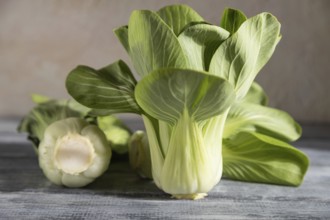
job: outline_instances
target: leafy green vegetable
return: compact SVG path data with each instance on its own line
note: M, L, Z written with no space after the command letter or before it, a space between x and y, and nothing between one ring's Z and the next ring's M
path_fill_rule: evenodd
M131 134L129 130L119 119L114 116L96 117L98 118L88 116L89 108L85 107L73 100L54 100L44 96L36 94L32 96L33 101L37 104L25 118L21 122L18 128L18 132L24 132L28 133L28 137L32 142L35 150L38 155L40 166L47 178L52 182L58 185L64 185L70 187L79 187L84 186L91 182L105 171L109 164L111 156L111 150L110 146L118 153L126 153L128 150L128 141ZM87 122L98 124L99 128Z
M253 82L248 92L244 98L243 101L245 101L251 103L258 104L264 106L266 106L268 103L268 98L262 87L257 83L255 82Z
M207 71L208 70L211 59L219 45L226 39L228 38L229 34L227 31L221 28L214 25L204 24L197 24L191 26L187 28L179 35L178 39L184 53L186 57L189 67L195 70Z
M297 139L301 133L300 128L292 118L284 112L266 107L267 97L260 86L254 82L255 77L271 56L280 38L280 24L274 16L268 13L263 13L247 19L242 12L232 9L225 10L220 27L208 24L192 9L183 5L176 5L163 8L157 12L147 11L134 11L129 20L129 24L114 31L128 53L137 73L143 78L136 84L131 72L118 67L113 71L104 72L87 67L78 67L69 74L66 85L69 92L77 101L93 109L92 113L103 115L115 112L132 112L142 115L146 129L150 150L153 180L158 187L177 198L192 199L202 198L221 178L223 165L222 158L227 161L224 168L227 177L249 181L258 181L285 184L298 185L302 180L308 164L306 157L299 151L278 140L289 141ZM133 164L140 164L141 158L135 154L146 149L138 134L136 138L137 148L132 147ZM262 153L255 160L251 160L252 155L244 152L252 144L251 152L257 150L261 152L276 152L268 157L261 157ZM289 179L290 170L280 170L286 163L295 168L296 175ZM261 160L267 164L280 164L279 168L261 165ZM244 137L245 143L239 142L236 137ZM286 151L289 155L284 160L280 158ZM222 152L223 137L226 149ZM138 172L141 172L140 165L136 165ZM118 77L124 79L115 84ZM267 175L273 172L276 177ZM245 160L250 163L240 163ZM109 67L119 65L115 63ZM248 169L253 173L249 175ZM266 145L265 149L259 148Z
M307 170L309 163L307 156L300 151L286 143L278 140L271 137L256 133L246 132L242 132L237 135L232 137L228 140L224 140L223 146L224 162L224 176L234 179L255 182L260 182L284 185L291 185L295 186L300 185Z
M109 143L113 151L114 151L119 154L123 154L128 152L128 143L131 135L131 131L125 126L123 122L116 117L112 115L107 115L109 116L101 116L97 117L97 124L100 129L104 132Z
M118 38L125 49L127 53L130 53L130 51L128 39L128 26L123 26L121 27L120 27L114 30L115 35L116 33L117 38Z
M47 102L51 100L49 97L38 94L32 94L32 98L31 96L33 102L37 104L39 104Z
M138 83L135 92L137 101L146 114L162 122L165 127L165 133L161 128L158 130L152 125L148 124L150 119L144 118L149 139L151 146L151 157L153 165L153 178L157 185L161 187L164 191L171 194L177 198L187 198L196 199L203 196L220 180L222 167L221 146L221 133L219 136L218 130L212 129L207 129L203 130L203 125L211 118L227 111L227 110L234 98L233 87L223 79L210 75L190 70L168 69L159 70L152 73L145 77ZM225 116L217 123L211 126L215 128L220 128L224 125ZM217 152L218 157L211 157ZM217 141L212 142L216 137ZM185 155L189 152L189 156Z
M176 36L178 36L181 31L188 25L191 23L198 22L203 22L204 20L198 13L188 6L186 5L172 5L161 8L157 13L164 22L172 29Z
M144 131L136 131L131 137L129 143L129 158L130 164L133 170L137 172L142 178L147 178L152 179L151 159L149 146L148 142L147 137Z
M220 27L224 28L226 30L231 34L234 34L239 28L247 19L247 18L244 13L236 9L235 9L228 8L224 10L220 25Z
M136 81L127 65L122 61L120 60L112 64L99 70L95 70L86 66L79 66L71 71L66 81L66 87L68 88L69 94L73 97L80 103L90 108L103 109L107 109L107 114L122 112L129 112L138 113L140 110L134 99L134 89Z
M45 175L50 181L58 185L64 185L70 187L81 187L90 183L96 178L103 174L107 170L111 157L111 149L107 142L105 135L97 126L89 124L82 119L78 118L66 118L55 122L46 128L43 138L39 146L39 164Z
M138 84L135 90L135 96L138 103L146 113L159 120L164 121L171 125L178 123L185 114L193 120L199 122L220 114L227 110L235 96L234 95L232 86L226 81L221 78L204 73L190 70L174 69L167 68L165 69L155 71L142 79Z
M298 126L289 115L281 111L260 105L255 100L265 100L263 99L254 99L252 103L248 103L244 98L243 106L239 107L239 102L234 105L242 111L235 111L232 107L227 119L224 130L223 152L223 175L227 178L245 181L297 186L301 184L309 164L307 156L295 148L283 141L291 141L297 138L301 135L301 131ZM135 144L136 146L132 153L135 160L134 169L140 169L138 172L143 176L152 177L145 174L140 168L141 166L145 170L150 169L151 165L149 150L149 144L145 141L140 141ZM263 135L268 133L264 130L255 128L257 122L252 118L264 118L268 122L258 121L261 125L264 123L266 129L279 126L278 130L274 129L270 136ZM266 97L261 88L258 84L253 84L257 86L259 93L255 93L255 88L251 87L249 92L257 96ZM246 104L252 105L256 108L264 108L268 111L254 111L246 106ZM246 117L246 112L249 112L251 119L243 120L243 123L242 118ZM289 130L281 130L280 125ZM277 113L272 116L266 113ZM143 136L143 132L138 132L141 137ZM233 124L236 124L236 128L233 128ZM263 133L255 133L256 130ZM276 119L280 119L279 123Z
M150 11L134 11L131 16L129 22L128 37L130 48L130 55L135 68L138 74L143 77L145 76L154 70L166 67L171 67L184 68L188 67L183 51L181 49L178 39L170 28L157 14Z
M44 135L44 132L49 125L54 122L65 118L72 117L76 117L83 118L85 115L85 113L70 107L74 101L65 101L51 100L46 97L38 95L34 95L33 100L39 104L31 110L31 112L27 116L23 118L18 127L17 131L28 133L28 139L32 142L36 152L38 152L38 146Z
M224 138L229 137L242 131L255 131L261 133L266 134L284 141L294 141L298 139L301 135L301 128L286 112L272 108L256 104L246 102L242 102L233 105L228 115L226 122L226 129L224 133Z
M128 142L132 133L125 125L123 122L113 115L109 115L108 110L106 110L106 116L98 116L98 117L91 115L91 109L84 106L73 100L57 100L37 94L32 95L32 99L37 105L32 109L28 115L24 117L18 127L18 131L21 132L28 133L28 139L32 142L36 152L39 144L43 137L45 129L52 123L59 120L71 117L77 117L85 120L90 123L99 125L98 126L105 134L109 143L111 146L112 150L119 154L127 153L128 149Z
M256 75L269 59L273 53L278 42L280 28L280 24L274 16L268 13L262 13L246 20L235 33L230 36L226 41L219 46L211 60L210 69L210 73L225 78L235 87L237 98L242 99L248 91Z

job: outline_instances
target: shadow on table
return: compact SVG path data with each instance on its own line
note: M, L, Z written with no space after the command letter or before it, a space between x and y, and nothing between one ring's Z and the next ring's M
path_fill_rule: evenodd
M113 195L121 197L126 197L139 199L143 198L144 199L148 198L149 199L170 199L170 195L165 194L165 193L158 189L152 180L139 178L139 176L130 169L128 162L118 161L114 161L110 166L108 171L101 177L89 185L82 190L90 192L94 194L107 195Z
M131 170L127 160L125 158L121 158L121 160L115 160L111 162L108 170L103 175L87 186L82 188L69 188L55 185L50 182L43 174L38 165L38 160L32 149L28 148L28 152L23 152L12 149L14 151L1 155L0 166L1 171L0 188L0 192L24 192L69 194L88 194L109 196L109 195L121 197L152 199L154 198L161 199L170 199L170 196L164 193L156 187L152 180L144 179L141 178ZM25 149L29 146L20 146L20 149Z

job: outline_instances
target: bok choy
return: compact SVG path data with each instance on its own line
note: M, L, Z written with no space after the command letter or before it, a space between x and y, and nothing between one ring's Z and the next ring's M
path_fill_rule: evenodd
M111 149L107 142L105 135L96 125L91 125L82 119L78 118L66 118L53 123L46 128L43 138L39 146L39 164L45 175L50 181L58 185L64 185L68 187L82 187L92 182L96 178L103 174L107 169L109 165L111 157Z
M96 178L103 174L109 165L112 153L109 141L101 129L95 125L96 119L92 117L86 117L89 109L72 100L55 100L39 95L33 95L32 99L37 105L32 109L28 115L24 117L19 126L17 131L28 133L28 137L32 142L35 150L38 156L40 167L47 178L53 183L70 187L82 187L92 182ZM103 123L101 127L107 131L111 130L110 140L114 140L113 138L114 134L117 141L119 139L124 140L121 134L128 131L119 128L119 120L110 115L99 119ZM127 146L118 149L127 149ZM120 133L116 132L120 129Z
M267 97L260 86L254 82L243 102L235 103L230 110L225 124L223 136L223 148L222 152L223 160L223 174L226 178L244 181L296 186L301 184L308 167L308 158L303 153L287 143L295 140L301 136L301 128L287 113L270 107L266 107ZM134 146L134 154L130 154L131 163L135 170L138 170L138 174L144 177L150 177L149 170L151 166L150 157L150 153L146 149L150 148L147 141L140 141L141 139L135 138ZM140 130L139 136L145 136Z
M271 137L293 140L298 137L297 133L276 133L277 125L273 119L269 124L262 119L258 121L250 120L249 114L271 115L275 112L267 108L244 103L262 99L253 93L258 94L258 86L253 84L255 77L271 57L280 38L280 24L274 16L269 13L262 13L247 19L242 12L232 9L226 9L220 26L209 24L190 7L183 5L172 5L163 8L156 12L146 10L134 11L130 17L128 25L116 29L115 33L129 55L135 70L142 79L137 82L128 66L121 60L97 70L86 66L79 66L70 72L66 81L66 86L70 95L81 104L93 109L94 114L105 115L115 113L136 113L142 116L146 129L150 150L153 180L158 187L176 198L193 199L203 198L221 179L224 167L226 176L249 181L258 181L258 174L245 178L251 170L243 160L252 156L241 152L241 146L245 149L254 143L259 146L253 150L262 150L260 143L269 143L268 147L283 150L291 148L278 143L274 139L263 136L257 132L266 130ZM270 155L277 164L283 164L296 158L289 156L299 154L297 150L292 150L282 163L281 154ZM302 153L298 164L306 168L307 160ZM280 114L284 125L292 119ZM296 169L303 176L303 170ZM234 117L238 111L240 118ZM241 133L247 130L254 133ZM223 151L223 146L229 148Z

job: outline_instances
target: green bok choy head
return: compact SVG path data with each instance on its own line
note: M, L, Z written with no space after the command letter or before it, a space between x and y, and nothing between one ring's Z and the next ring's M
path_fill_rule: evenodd
M243 181L295 186L301 184L308 167L309 162L305 154L293 147L288 142L294 141L301 136L301 127L286 113L276 109L265 106L267 102L267 97L260 86L254 82L247 95L243 100L232 105L228 114L223 133L223 147L222 151L223 161L223 175L227 178ZM140 176L144 177L153 178L150 174L151 166L150 156L149 143L144 139L145 135L143 132L139 131L132 137L130 155L131 166L137 171Z
M36 152L38 152L38 147L40 143L43 138L46 128L51 124L59 120L71 117L85 118L89 109L81 105L73 100L57 100L51 99L45 96L34 94L32 96L32 100L36 105L21 121L17 129L19 133L20 132L28 134L28 138L32 143Z
M37 153L38 150L38 146L43 137L45 129L52 123L59 120L71 117L75 117L83 119L90 123L95 124L105 133L107 140L113 151L119 154L127 153L128 149L128 144L131 134L130 130L120 119L113 115L101 116L96 116L91 114L91 109L84 106L73 100L60 100L52 99L48 97L36 94L32 94L33 103L37 104L21 121L18 127L18 132L24 132L28 134L28 138L32 143Z
M262 13L248 19L241 12L231 9L225 11L220 27L206 23L201 16L188 6L180 5L172 5L155 12L145 10L132 12L128 26L123 26L114 31L129 55L136 71L142 79L137 83L127 65L122 61L118 61L104 68L98 70L85 66L79 66L68 74L66 84L67 88L72 97L82 104L93 109L95 113L108 114L119 112L136 113L142 115L145 125L150 146L153 179L158 187L177 198L197 199L202 197L218 183L222 175L222 142L225 123L231 106L244 99L257 74L270 58L280 38L280 24L274 16L268 13Z
M69 187L82 187L92 182L107 170L112 155L112 151L104 133L97 126L90 123L96 120L92 118L84 119L89 109L72 100L55 100L39 95L33 95L33 100L37 105L33 108L27 116L25 116L18 127L18 131L28 133L28 137L32 142L39 159L39 165L45 175L52 183Z
M73 100L56 100L46 97L38 95L33 95L32 98L37 105L23 119L18 127L18 131L28 133L28 137L32 142L39 159L39 164L45 175L50 181L58 185L64 185L70 187L81 187L90 183L96 178L103 174L108 167L112 155L111 146L116 152L121 153L127 152L128 142L130 136L130 132L119 119L111 115L102 117L95 117L87 116L90 109L83 106ZM92 124L98 124L98 127Z
M58 185L63 185L69 187L82 187L92 182L106 171L109 165L112 154L105 135L96 125L92 125L80 118L67 118L65 119L59 120L49 125L44 132L43 140L40 143L38 151L39 160L39 164L45 175L50 181Z

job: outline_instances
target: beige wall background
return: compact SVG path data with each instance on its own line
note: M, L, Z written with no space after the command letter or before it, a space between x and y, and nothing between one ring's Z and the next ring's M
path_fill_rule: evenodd
M283 38L271 60L261 72L257 79L265 89L269 96L271 105L287 111L301 122L330 122L330 8L330 0L279 0L275 1L265 0L181 1L159 1L147 0L131 1L127 0L115 1L98 1L32 0L28 1L18 0L0 0L0 117L12 117L25 115L33 105L30 99L30 94L38 93L57 98L67 97L64 83L67 73L79 64L83 64L98 68L120 59L130 62L128 57L112 32L114 28L127 24L131 12L135 9L147 9L156 10L165 5L175 3L186 3L195 9L209 22L218 24L224 7L232 7L240 9L250 16L264 11L268 11L274 14L282 24L282 32Z

